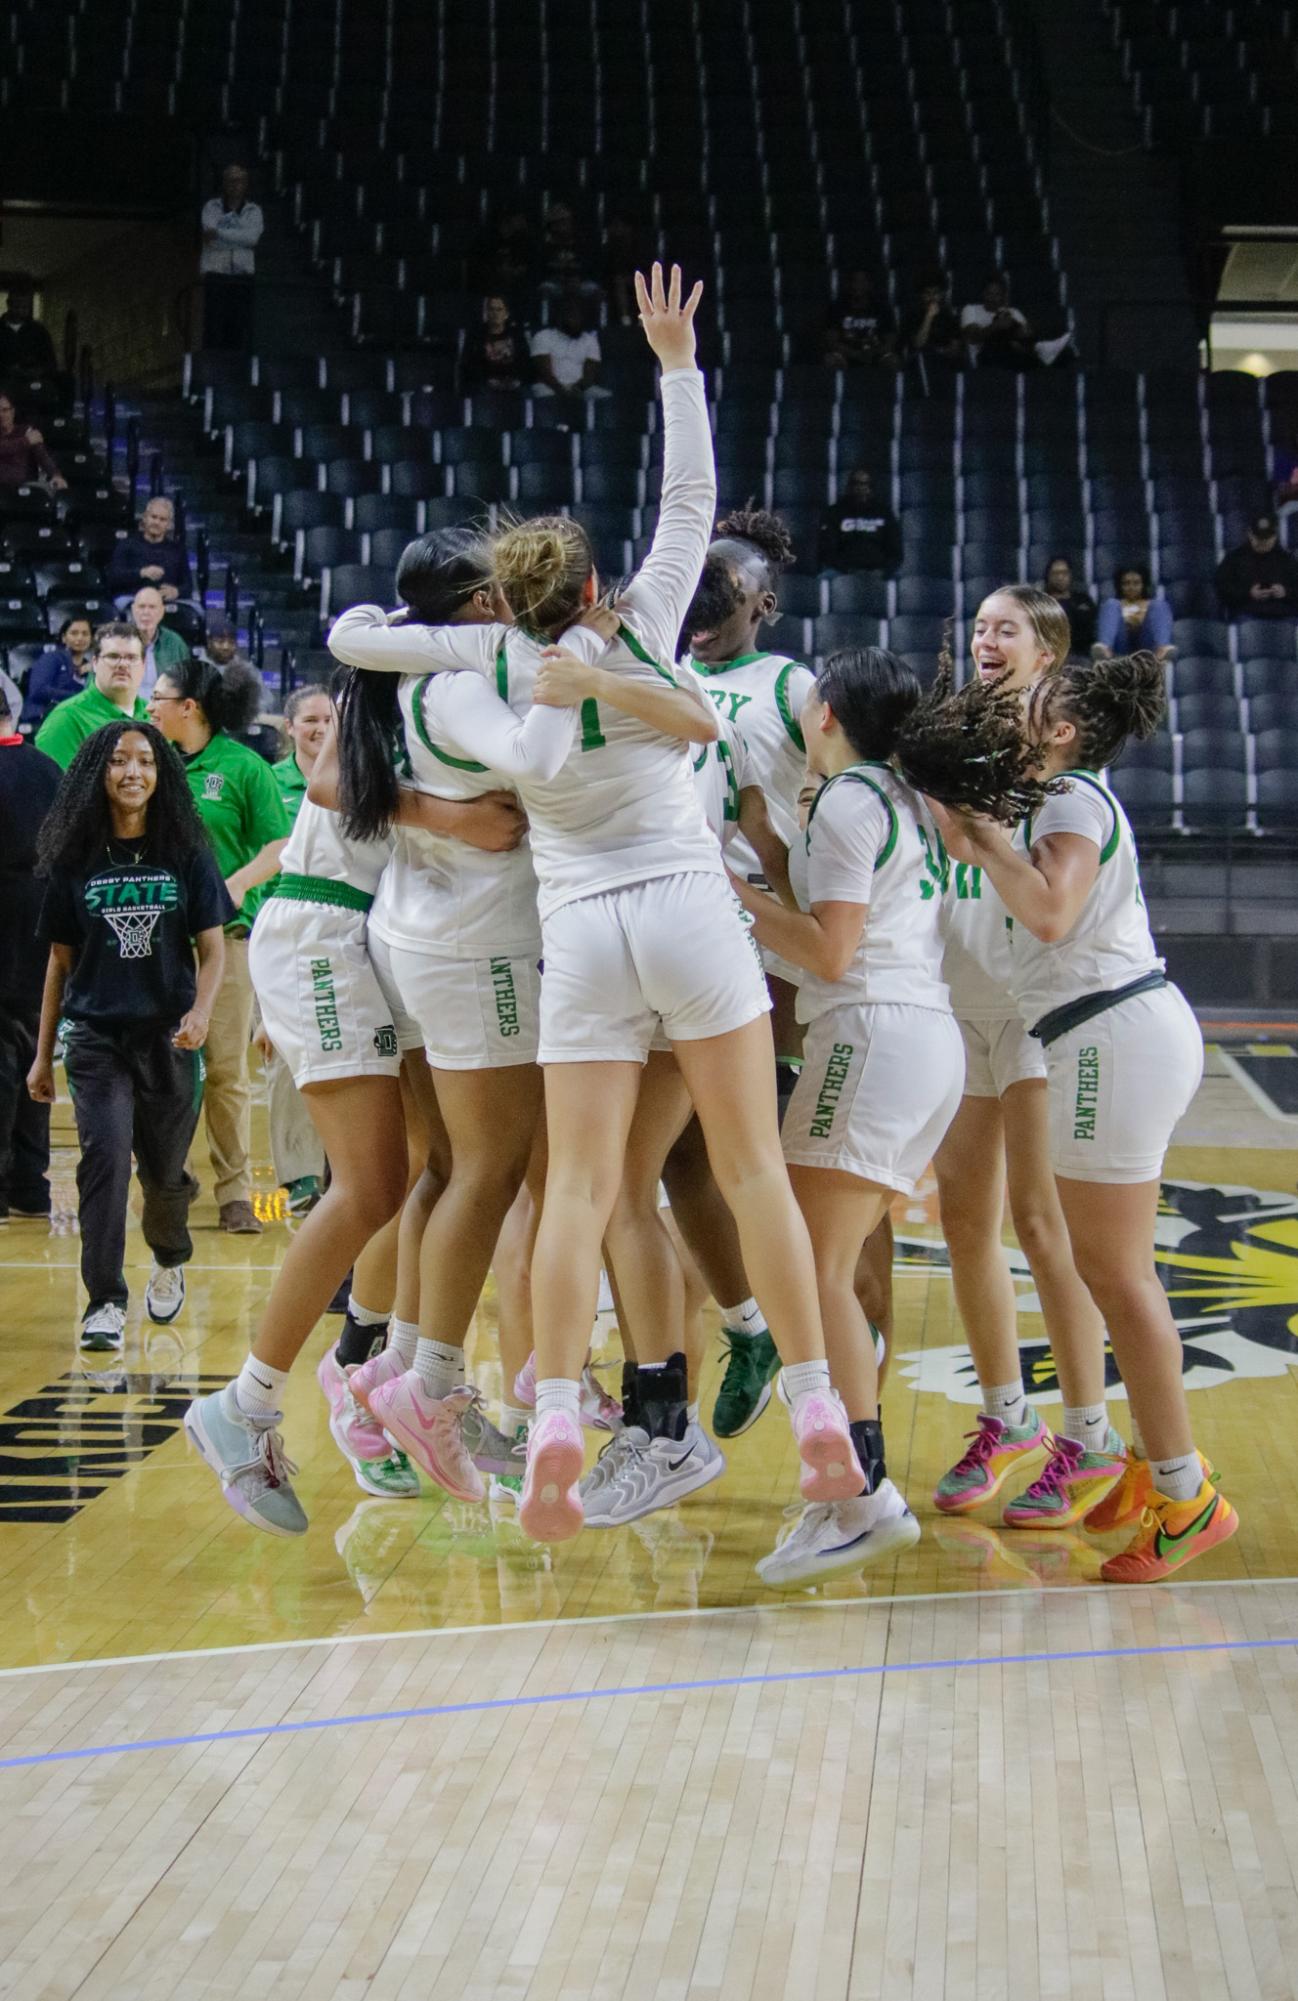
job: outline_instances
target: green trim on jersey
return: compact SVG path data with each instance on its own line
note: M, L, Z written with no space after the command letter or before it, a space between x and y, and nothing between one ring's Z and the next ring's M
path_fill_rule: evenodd
M502 641L497 653L495 665L496 692L501 702L508 703L508 664L506 644Z
M765 651L758 651L745 655L741 655L725 662L710 664L702 662L691 655L689 664L702 676L720 675L770 658L776 657Z
M889 833L873 864L873 872L877 872L891 857L896 849L899 837L899 820L894 804L881 786L875 781L865 776L863 768L859 766L848 768L830 779L820 790L809 811L805 840L809 849L811 828L817 809L828 790L841 779L850 778L866 786L878 796L884 804L889 817ZM875 768L891 769L880 760L868 760Z
M678 686L674 673L652 656L635 635L624 623L619 623L617 636L632 654L643 664L649 665L672 686Z
M366 913L373 906L374 896L341 881L306 875L282 874L275 880L271 893L271 898L323 905L343 907Z
M1078 769L1058 774L1059 777L1079 780L1093 788L1104 800L1110 811L1113 823L1110 835L1100 849L1100 865L1107 863L1117 852L1120 840L1120 818L1115 800L1104 786L1092 773ZM1028 815L1024 823L1025 846L1030 854L1032 846L1032 816Z
M776 678L774 690L776 706L787 733L797 749L805 754L806 746L799 720L793 716L788 697L788 679L796 667L804 667L805 663L789 660Z
M416 685L412 707L417 734L425 749L436 759L449 767L477 774L485 773L489 767L475 761L457 758L440 750L431 738L424 719L422 706L425 691L434 676L430 674L422 677ZM499 660L496 670L499 676Z

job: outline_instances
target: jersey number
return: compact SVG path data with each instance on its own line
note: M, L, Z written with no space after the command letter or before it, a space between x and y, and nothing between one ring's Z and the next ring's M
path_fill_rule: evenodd
M981 900L982 868L962 861L956 863L954 873L955 891L957 900Z
M581 734L580 750L584 752L594 750L605 746L607 740L601 730L597 701L593 698L589 698L582 702L580 710Z
M948 880L948 858L940 836L936 835L937 851L935 856L929 840L927 831L922 824L917 824L917 830L924 855L925 873L920 882L920 892L922 900L928 900L945 892Z

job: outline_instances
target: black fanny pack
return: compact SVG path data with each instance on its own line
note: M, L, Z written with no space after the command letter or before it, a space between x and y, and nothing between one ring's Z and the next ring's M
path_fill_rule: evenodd
M1084 996L1049 1012L1030 1028L1029 1034L1045 1047L1066 1033L1133 997L1165 987L1168 983L1163 971L1154 970L1121 987Z

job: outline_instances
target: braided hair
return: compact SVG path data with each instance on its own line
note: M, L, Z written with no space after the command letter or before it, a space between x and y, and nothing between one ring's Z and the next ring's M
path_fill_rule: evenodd
M786 524L780 516L770 511L753 506L751 500L744 508L732 510L717 522L713 540L739 540L750 544L758 551L772 574L772 588L775 578L795 563L796 555Z
M1114 762L1129 739L1145 740L1156 732L1166 710L1166 679L1164 666L1152 652L1143 651L1130 655L1069 664L1037 685L1029 703L1029 727L1034 735L1063 719L1073 722L1077 735L1076 763L1083 768L1096 771Z

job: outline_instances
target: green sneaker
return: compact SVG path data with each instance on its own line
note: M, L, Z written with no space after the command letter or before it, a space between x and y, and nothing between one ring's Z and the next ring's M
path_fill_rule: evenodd
M406 1454L399 1449L395 1449L386 1458L372 1461L353 1459L351 1462L357 1483L364 1492L385 1499L417 1498L420 1491L419 1478Z
M488 1500L512 1502L517 1505L521 1497L529 1427L525 1422L516 1427L510 1457L519 1465L519 1471L494 1470L490 1473Z
M722 1328L728 1351L726 1368L713 1411L712 1430L717 1439L738 1436L752 1426L764 1411L772 1393L771 1383L781 1367L777 1348L768 1332L751 1335L735 1329Z
M312 1173L295 1179L285 1184L287 1197L287 1208L290 1216L300 1218L309 1213L321 1199L323 1190L320 1178Z

